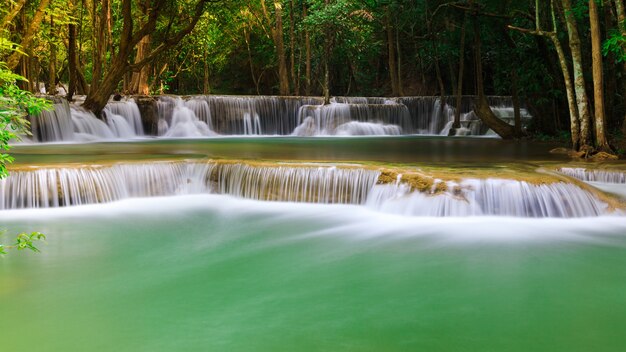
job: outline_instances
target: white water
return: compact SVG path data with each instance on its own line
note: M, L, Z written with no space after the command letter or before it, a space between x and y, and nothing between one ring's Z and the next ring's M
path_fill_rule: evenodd
M192 109L188 107L182 99L179 98L175 100L174 106L172 109L172 116L169 123L164 119L159 119L159 130L162 136L175 138L182 137L202 137L215 136L216 134L209 126L206 122L199 119ZM199 108L197 104L191 104L192 107Z
M131 133L126 132L124 136L119 135L119 137L144 136L144 131L141 119L141 115L138 107L136 103L132 98L125 101L119 101L109 102L105 108L105 111L123 118L126 123L123 125L128 126L128 129L125 127L123 128L129 130ZM108 125L112 125L111 120ZM114 124L119 125L119 121ZM128 135L132 133L132 135Z
M601 170L603 169L590 170L583 168L562 168L558 171L568 176L573 177L585 181L608 183L626 184L626 172L622 171L614 170Z
M320 98L310 97L194 96L184 101L178 96L158 96L156 104L158 123L158 136L181 138L188 137L194 138L221 135L288 135L299 136L402 135L420 134L435 135L448 135L454 116L454 110L449 97L444 104L439 97L368 98L362 97L336 97L330 105L323 105ZM36 141L43 142L66 141L86 141L136 138L145 135L139 108L133 99L109 102L104 111L104 123L93 115L75 106L71 108L62 98L56 98L55 110L43 112L40 117L32 117L32 129ZM472 97L464 97L461 109L462 128L456 131L457 135L484 135L489 133L472 112ZM510 98L489 98L495 112L512 123ZM530 118L524 110L524 120Z
M54 207L109 202L126 198L201 193L228 194L247 199L298 202L364 204L369 208L379 211L410 216L483 216L488 215L530 217L579 217L604 215L608 212L608 206L589 192L573 184L559 183L536 185L513 180L467 179L457 184L449 183L449 192L435 194L415 192L406 184L376 185L380 173L375 170L321 166L268 166L237 163L192 162L160 162L156 163L135 163L96 167L66 167L13 171L10 177L0 182L1 209Z
M412 192L405 184L387 185L377 185L373 188L368 197L367 206L385 212L415 216L480 216L489 215L527 217L580 217L601 215L607 213L607 205L597 199L590 193L572 184L562 183L535 185L521 181L497 179L467 179L456 185L450 184L454 191L438 195L434 195L417 192Z

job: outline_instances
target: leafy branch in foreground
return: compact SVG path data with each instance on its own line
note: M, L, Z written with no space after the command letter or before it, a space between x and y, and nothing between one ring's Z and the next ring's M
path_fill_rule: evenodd
M29 234L24 233L17 235L15 242L11 245L4 245L0 244L0 255L7 254L7 250L13 249L22 250L30 250L34 252L40 252L40 250L35 246L34 242L45 240L45 235L39 232L33 232Z

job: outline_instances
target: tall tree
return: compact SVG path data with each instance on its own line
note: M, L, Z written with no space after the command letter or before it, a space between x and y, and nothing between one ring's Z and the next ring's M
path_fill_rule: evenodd
M591 117L589 105L589 100L586 91L586 84L584 74L581 44L577 23L572 6L571 0L562 0L562 4L565 15L567 31L569 40L569 44L572 57L574 77L574 88L576 93L576 97L578 110L578 114L580 121L580 130L579 149L587 152L592 150L590 137Z
M110 66L104 75L101 84L91 88L83 106L98 115L105 106L111 95L116 89L126 73L133 71L138 71L146 65L154 60L161 54L177 44L188 34L192 31L203 12L207 0L198 0L190 17L174 11L169 12L169 23L173 22L176 18L180 18L180 23L188 23L179 30L171 34L169 25L160 44L147 53L142 61L130 64L129 59L135 48L142 38L155 31L159 17L164 13L169 2L164 0L156 0L152 2L148 12L148 19L135 32L131 0L123 0L121 9L123 21L119 45L112 58Z
M593 77L594 89L594 102L595 124L596 148L602 151L611 152L611 149L606 138L605 131L605 118L604 95L603 62L602 63L601 41L602 43L599 15L596 0L589 0L589 14L591 33Z

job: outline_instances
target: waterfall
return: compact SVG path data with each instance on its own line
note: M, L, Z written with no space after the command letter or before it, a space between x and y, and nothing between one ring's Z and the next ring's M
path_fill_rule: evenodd
M409 132L413 130L408 110L405 105L393 103L376 104L330 103L332 104L315 106L305 105L301 107L298 113L299 126L294 130L293 135L300 136L339 135L400 135L404 130Z
M572 177L588 182L600 182L605 183L626 184L626 172L622 171L610 170L588 170L584 168L562 168L558 171L568 176Z
M522 181L499 179L467 179L457 182L444 182L446 187L420 192L399 181L394 184L378 184L381 171L361 168L309 165L261 164L202 161L176 162L133 163L85 167L51 167L12 171L9 177L0 181L1 209L56 207L109 202L131 197L144 197L207 193L225 194L248 199L272 201L361 204L374 210L408 216L470 216L571 217L600 216L609 212L609 207L588 191L569 183L533 184Z
M156 104L158 119L158 135L177 138L222 135L291 135L295 136L370 135L448 135L453 122L455 111L453 97L407 97L394 98L372 97L334 97L330 105L323 105L323 99L316 97L232 96L194 96L190 97L158 96ZM139 108L133 99L109 102L104 110L104 123L78 106L70 106L64 99L55 98L54 110L42 112L39 116L31 116L33 134L38 142L126 139L145 135ZM463 97L461 107L461 128L456 131L457 135L481 135L492 134L472 112L474 97ZM507 97L488 97L495 114L513 124L513 111L511 99ZM522 108L522 119L527 122L531 115Z
M69 104L66 99L53 98L53 109L42 111L39 115L30 116L31 130L34 138L40 142L65 141L70 141L74 140L74 129L70 115L71 113Z
M217 168L217 175L218 193L228 194L244 198L259 200L272 200L298 202L331 203L360 204L365 201L368 191L377 181L380 172L362 169L345 169L333 167L297 167L283 166L271 167L242 164L224 164Z
M454 191L436 195L411 191L410 187L405 184L400 183L393 185L376 185L370 194L366 205L370 208L390 213L414 216L470 216L489 215L527 217L575 217L598 216L606 213L608 208L607 204L600 201L592 194L575 185L561 182L557 183L536 185L522 181L498 179L466 179L458 184L450 183L448 187Z
M90 112L86 111L78 106L71 105L64 98L53 98L53 110L42 111L39 115L30 116L31 130L35 139L40 142L78 142L100 140L109 140L119 138L129 138L144 135L139 108L133 99L119 102L109 102L104 109L105 123Z
M208 123L199 119L192 108L202 111L202 105L192 103L188 105L180 98L176 98L173 102L171 117L169 120L164 117L159 119L158 129L162 136L169 137L204 137L217 135L210 127ZM170 109L171 101L166 101L168 102L161 105L166 109ZM205 116L210 122L210 117Z
M25 171L12 171L10 177L0 181L0 193L2 197L1 209L28 208L43 208L109 202L131 197L144 197L199 193L208 191L208 184L207 173L213 165L204 163L165 163L133 164L121 164L110 166L88 167L76 167L44 168Z
M123 118L132 133L133 136L140 136L144 135L144 131L141 119L141 115L138 107L134 99L129 99L125 101L119 101L109 102L106 106L104 110L110 112L108 116L115 115ZM117 125L121 124L118 121ZM124 135L119 137L125 137Z

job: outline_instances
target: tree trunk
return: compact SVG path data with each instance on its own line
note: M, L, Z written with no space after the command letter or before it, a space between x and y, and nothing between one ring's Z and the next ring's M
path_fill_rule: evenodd
M199 0L197 1L191 22L178 31L162 39L161 44L154 49L141 61L130 65L128 62L134 48L141 40L144 37L155 30L158 18L158 12L165 3L159 2L152 3L155 7L151 9L148 21L144 24L137 31L133 32L133 23L132 4L131 0L123 0L121 8L123 19L123 24L120 36L119 47L115 54L111 59L111 63L102 80L96 87L92 87L83 105L87 109L91 110L95 115L100 115L110 96L114 92L126 73L132 71L138 71L146 65L154 61L157 57L168 49L177 44L188 34L193 30L204 10L204 6L208 0Z
M311 94L311 49L310 34L308 30L309 29L305 29L305 52L306 50L305 59L305 95L310 96ZM307 15L307 7L306 2L303 6L303 19L306 19Z
M275 24L272 28L272 35L278 60L279 76L279 87L280 95L284 96L289 95L289 77L287 67L283 36L282 9L282 5L280 1L274 1L275 11ZM265 11L265 1L261 0ZM269 21L269 17L266 11L266 16Z
M22 50L29 50L31 43L38 31L45 14L45 10L46 10L49 4L50 0L41 0L26 32L20 43ZM7 66L10 70L14 70L19 63L22 53L15 51L8 57L6 62Z
M0 24L0 30L6 29L6 28L20 12L26 2L26 0L19 0L14 2L14 4L4 17L1 19Z
M203 94L206 95L210 94L209 74L208 55L208 54L205 49L205 52L203 64L204 68L203 77Z
M480 30L477 16L474 20L475 57L476 71L477 99L475 107L475 113L483 122L503 139L511 139L515 137L515 131L514 127L503 121L494 114L490 107L484 92L481 44Z
M514 68L511 75L512 96L512 100L514 111L514 123L515 135L517 138L522 137L523 133L522 129L521 120L520 101L518 93L518 75Z
M68 101L72 101L74 95L76 91L77 79L77 73L78 67L76 51L76 24L68 24L68 62L69 84L67 95L66 97Z
M604 96L604 85L601 40L602 42L598 8L595 0L589 0L589 13L591 33L592 51L592 66L594 89L594 101L596 148L601 151L608 152L612 152L605 135L605 119Z
M97 32L95 38L95 47L93 59L93 64L92 79L90 91L96 91L99 87L102 77L103 69L106 58L106 51L107 43L106 41L108 9L110 0L102 0L99 16L96 16L96 3L94 0L94 21L97 21ZM93 28L96 28L95 24Z
M401 48L399 38L399 30L396 26L395 35L395 42L397 62L397 71L398 75L397 80L398 88L397 86L399 96L403 96L404 94L403 90L402 75L402 63Z
M56 46L54 42L54 26L54 19L51 15L50 20L51 37L49 40L49 48L50 52L49 63L49 70L48 81L47 94L52 95L56 95L57 91L56 86Z
M387 5L386 10L386 22L385 24L387 37L388 57L388 62L390 78L392 93L393 96L399 96L398 81L398 73L396 63L396 52L394 42L394 34L392 21L391 14L389 7Z
M622 36L626 37L626 9L624 5L623 0L614 0L617 14L617 18L620 31ZM624 114L622 125L622 135L626 137L626 114ZM624 83L623 86L622 96L623 94L622 101L625 106L626 104L626 83ZM626 61L622 65L622 75L626 78Z
M586 87L584 75L581 48L581 44L576 20L572 12L571 0L562 0L563 8L565 15L569 41L572 56L574 72L574 85L578 109L578 115L580 119L580 134L579 149L586 152L592 149L591 145L590 122L591 117L590 113L588 97L586 91Z
M456 96L456 106L454 120L452 128L449 134L455 134L454 129L457 129L461 127L460 120L462 101L463 90L464 74L465 51L466 31L466 27L468 15L466 11L463 19L463 23L461 29L461 38L459 54L459 69L457 81Z
M133 72L130 85L130 93L133 94L145 95L149 95L149 89L148 80L151 68L151 65L147 64L141 68L138 72ZM151 41L151 36L149 35L144 36L138 44L134 63L138 63L145 59L145 58L150 51Z
M295 94L298 95L299 93L296 88L297 86L297 80L295 62L295 32L294 9L294 0L290 0L290 6L289 10L290 18L290 67L291 81L291 85L294 89Z

